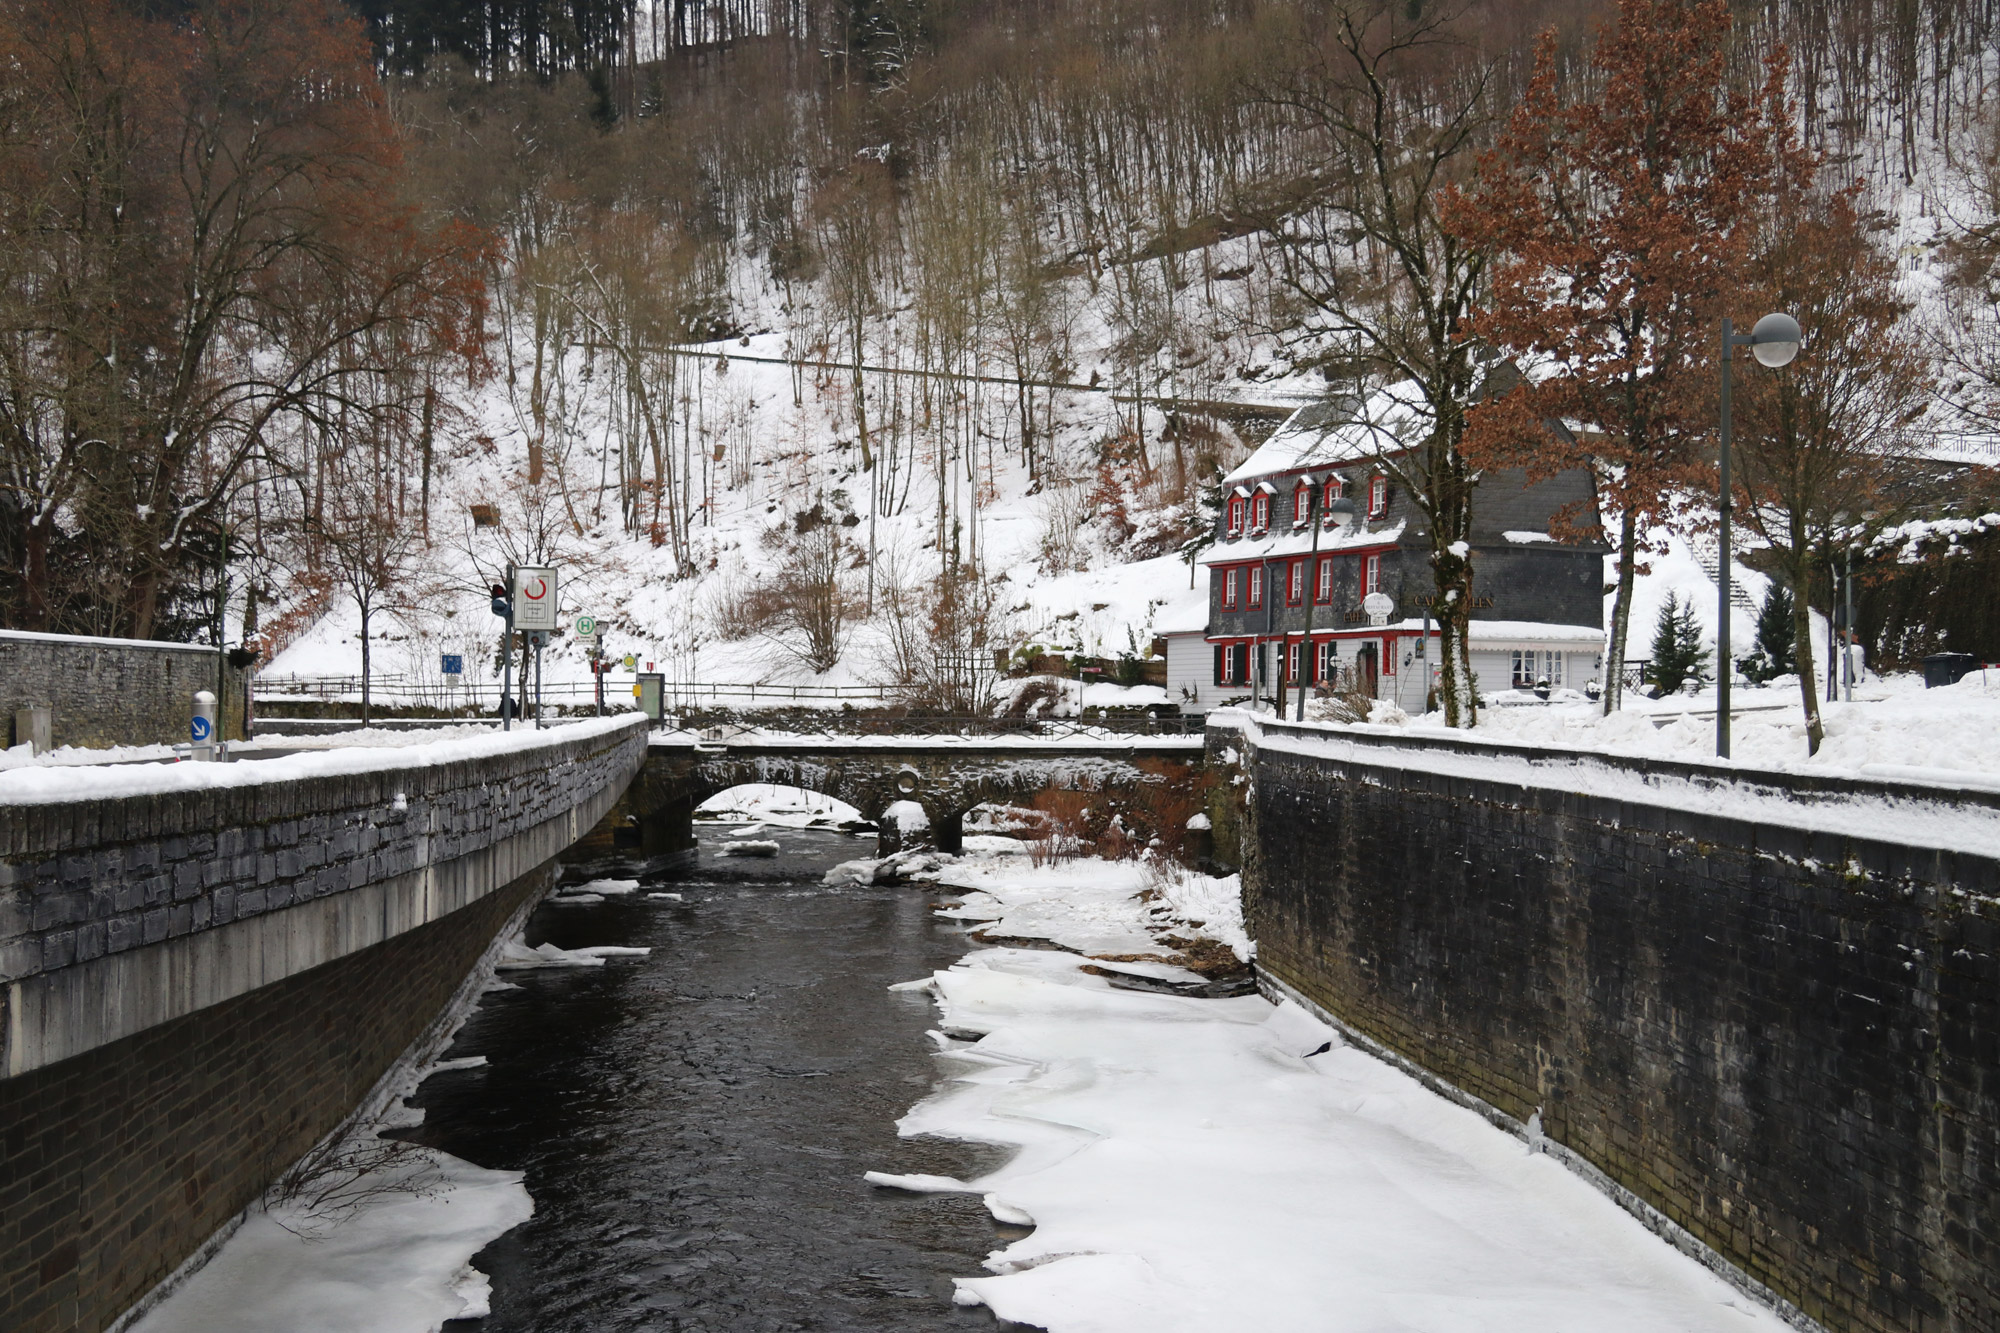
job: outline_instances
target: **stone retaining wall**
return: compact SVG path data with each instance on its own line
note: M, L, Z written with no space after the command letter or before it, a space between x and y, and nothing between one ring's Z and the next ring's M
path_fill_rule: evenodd
M94 1333L108 1326L348 1114L405 1047L422 1033L509 916L553 881L558 857L612 808L644 761L645 721L634 718L528 736L290 760L47 776L47 792L182 782L195 788L65 800L0 800L0 1329Z
M35 705L52 709L53 744L97 747L187 742L194 694L204 689L218 695L220 732L224 739L242 739L247 672L229 666L212 646L48 634L0 630L0 725L11 745L28 739L12 734L15 711Z
M2000 1327L2000 861L1992 853L2000 796L1394 738L1223 717L1209 731L1219 831L1239 840L1250 926L1273 991L1293 993L1517 1132L1537 1112L1549 1145L1666 1235L1830 1329L1990 1331Z

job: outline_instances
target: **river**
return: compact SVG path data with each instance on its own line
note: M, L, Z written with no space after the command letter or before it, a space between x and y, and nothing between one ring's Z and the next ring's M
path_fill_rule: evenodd
M680 892L682 902L616 897L594 906L541 906L529 924L529 943L651 946L649 957L612 959L602 968L503 973L519 989L489 992L446 1056L486 1056L486 1066L432 1076L411 1099L427 1117L409 1136L484 1166L525 1171L534 1218L487 1247L475 1262L494 1279L491 1317L447 1324L454 1333L567 1333L996 1328L988 1310L952 1306L950 1275L978 1275L984 1255L1021 1233L993 1222L975 1195L908 1195L865 1185L864 1170L974 1175L998 1163L997 1150L949 1141L897 1139L893 1123L939 1076L925 1032L936 1023L927 994L886 989L953 963L969 947L961 930L930 915L935 894L922 888L822 887L826 867L872 850L872 841L823 831L770 830L781 854L757 861L716 855L727 827L702 826L700 866L645 890Z

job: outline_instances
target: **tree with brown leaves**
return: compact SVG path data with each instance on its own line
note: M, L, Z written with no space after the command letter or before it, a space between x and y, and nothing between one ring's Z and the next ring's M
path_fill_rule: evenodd
M1823 196L1807 171L1783 179L1762 214L1745 293L1731 302L1745 320L1764 309L1781 310L1797 318L1807 338L1801 355L1787 367L1744 376L1736 392L1735 513L1776 553L1778 574L1792 590L1794 660L1806 717L1809 752L1816 752L1825 736L1815 687L1808 594L1816 571L1847 545L1862 540L1870 515L1886 506L1883 490L1908 448L1912 429L1928 407L1933 386L1917 333L1904 321L1910 307L1896 292L1896 262L1875 240L1881 225L1861 214L1858 185Z
M1713 427L1718 299L1737 282L1753 229L1748 209L1772 174L1784 104L1785 59L1781 50L1767 63L1765 83L1754 96L1728 90L1724 81L1732 18L1727 0L1621 0L1616 23L1600 31L1590 58L1598 95L1566 99L1559 87L1555 38L1543 36L1530 86L1495 151L1483 158L1475 185L1450 203L1447 217L1469 239L1502 254L1473 332L1514 358L1526 374L1519 388L1472 411L1465 451L1481 466L1525 468L1533 480L1582 464L1594 468L1603 510L1619 514L1616 587L1606 668L1605 711L1619 708L1634 580L1645 530L1669 520L1677 493L1714 489L1713 469L1703 446Z

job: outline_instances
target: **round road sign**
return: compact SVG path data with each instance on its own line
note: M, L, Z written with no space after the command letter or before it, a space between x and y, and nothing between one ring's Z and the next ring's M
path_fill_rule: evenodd
M597 631L597 622L593 616L585 615L579 617L575 624L575 631L578 636L587 638L595 635Z

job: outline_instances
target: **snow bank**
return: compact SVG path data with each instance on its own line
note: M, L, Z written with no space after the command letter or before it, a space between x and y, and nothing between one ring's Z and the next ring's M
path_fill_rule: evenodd
M958 906L939 909L938 916L983 924L982 932L993 937L1043 940L1085 954L1147 954L1165 958L1180 950L1159 940L1159 935L1206 936L1227 945L1245 962L1255 951L1243 925L1238 877L1217 879L1168 865L1083 858L1041 867L1024 866L1017 855L1000 862L988 857L966 857L938 870L933 877L940 883L966 892Z
M899 1132L1017 1146L1009 1164L979 1180L873 1175L885 1187L981 1193L994 1217L1037 1228L986 1261L993 1276L960 1279L957 1300L1057 1333L1207 1333L1231 1327L1269 1333L1344 1333L1393 1328L1442 1333L1709 1333L1778 1333L1786 1327L1551 1160L1342 1041L1299 1009L1254 998L1200 1000L1115 990L1070 954L995 948L933 977L946 1028L984 1035L944 1056L957 1077L899 1121Z
M1937 770L1946 782L1951 774L2000 776L2000 669L1973 672L1953 686L1925 690L1919 677L1876 678L1856 692L1855 703L1820 701L1826 736L1818 754L1808 756L1802 704L1796 684L1733 691L1732 754L1736 766L1766 770L1863 775L1880 765ZM1605 718L1597 706L1584 701L1484 709L1475 736L1513 744L1538 745L1638 756L1713 762L1715 745L1714 694L1673 696L1657 700L1629 699L1624 710ZM1451 734L1437 714L1409 720L1411 732Z
M327 1226L304 1215L295 1203L253 1212L207 1264L130 1329L130 1333L434 1333L447 1320L489 1314L490 1281L469 1262L487 1243L532 1216L533 1206L518 1171L487 1170L429 1148L413 1148L401 1162L381 1174L382 1189L350 1215Z
M249 763L105 764L64 768L15 768L0 773L0 802L33 803L96 799L225 788L300 779L405 770L555 746L633 726L632 716L582 720L539 731L529 728L424 741L392 747L372 745L297 754Z
M720 855L742 857L775 857L781 849L777 841L767 840L734 840L724 842L719 849Z
M761 825L800 828L862 820L859 810L843 801L806 789L779 784L756 783L732 787L709 798L697 807L697 816L738 819ZM739 830L740 837L755 830Z

